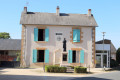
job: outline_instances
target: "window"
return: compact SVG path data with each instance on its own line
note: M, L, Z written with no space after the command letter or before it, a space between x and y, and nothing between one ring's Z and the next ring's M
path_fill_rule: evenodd
M67 61L67 54L63 54L63 61Z
M34 41L44 41L48 42L49 40L49 29L42 29L34 28Z
M42 62L49 63L49 50L38 50L34 49L33 52L33 63Z
M38 41L45 41L45 29L38 29Z
M73 29L73 42L80 42L80 29Z
M72 61L74 63L76 63L76 51L73 51L72 58L73 56Z
M77 54L76 51L77 50L69 50L68 57L68 63L74 63L78 62L78 55L75 54ZM80 63L84 63L84 58L85 58L84 54L84 50L80 50L79 53L80 51Z
M103 50L96 50L96 53L103 53ZM104 53L107 53L106 49L105 51L104 49Z
M0 55L8 55L8 51L0 51Z

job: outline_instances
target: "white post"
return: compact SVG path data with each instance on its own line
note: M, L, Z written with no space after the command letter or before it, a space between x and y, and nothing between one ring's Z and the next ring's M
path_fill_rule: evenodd
M103 34L103 52L104 54L104 37L106 32L102 32ZM103 56L102 54L102 59L103 57ZM103 58L102 61L103 64L103 62ZM103 65L104 64L101 65L104 67Z
M55 53L54 51L53 58L53 65L55 65Z
M110 51L108 51L109 57L109 69L110 67Z
M101 67L103 67L103 54L101 54Z
M108 66L108 50L107 52L107 68Z
M62 52L61 55L61 63L62 65L63 54Z

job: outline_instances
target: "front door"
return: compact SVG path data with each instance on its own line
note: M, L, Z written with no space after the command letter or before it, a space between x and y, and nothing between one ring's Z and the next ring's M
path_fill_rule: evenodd
M97 68L102 67L108 67L108 57L107 53L97 53L96 56L96 66Z
M75 63L76 63L76 51L73 51L72 58L72 62Z
M101 67L101 55L97 54L99 55L96 55L96 67Z

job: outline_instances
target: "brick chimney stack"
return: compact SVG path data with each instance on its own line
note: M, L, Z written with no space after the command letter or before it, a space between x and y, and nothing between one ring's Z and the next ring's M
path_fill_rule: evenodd
M57 6L56 11L56 15L59 16L60 15L59 10L59 6Z
M24 13L27 14L27 7L24 7Z
M88 9L88 16L89 16L93 15L91 13L91 9Z

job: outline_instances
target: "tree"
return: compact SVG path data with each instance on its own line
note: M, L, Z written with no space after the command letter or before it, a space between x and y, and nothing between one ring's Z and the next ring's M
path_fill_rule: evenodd
M120 49L119 47L116 53L116 60L120 65Z
M10 37L9 33L3 32L1 32L0 35L0 39L9 39Z

